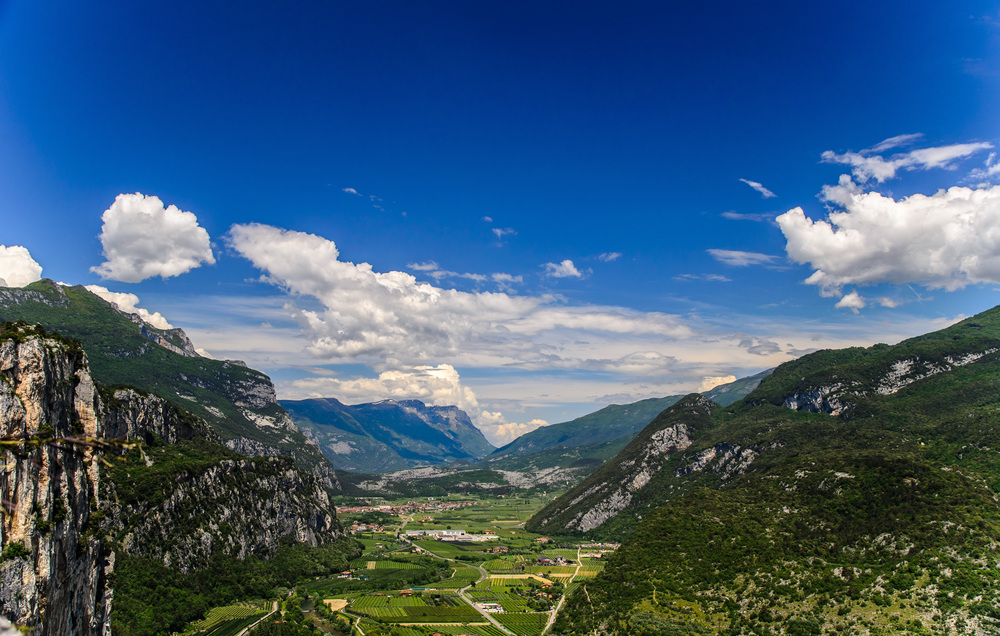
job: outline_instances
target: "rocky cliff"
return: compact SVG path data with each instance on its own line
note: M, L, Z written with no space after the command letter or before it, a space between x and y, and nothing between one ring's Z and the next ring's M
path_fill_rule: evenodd
M650 495L655 489L647 488L671 458L690 447L695 433L711 426L711 414L714 404L704 396L692 393L663 411L619 453L581 483L546 507L528 522L529 530L551 533L586 532L594 530L628 510L635 517L637 508L643 508L651 499Z
M343 536L323 480L298 470L292 457L245 458L222 446L210 425L155 396L131 389L98 391L88 369L86 355L77 342L46 334L37 327L9 327L0 337L0 425L6 464L0 479L0 496L7 511L0 522L0 612L18 624L37 628L37 634L110 634L115 559L127 556L151 559L182 572L197 571L219 553L240 559L253 555L266 558L274 554L283 540L315 546L329 545ZM124 452L134 446L124 457L98 456L119 447Z
M19 333L0 342L0 434L12 443L6 447L4 471L0 477L0 496L6 509L0 523L0 541L4 560L0 568L0 606L4 615L19 624L41 628L39 634L111 634L108 621L112 599L109 579L115 558L106 545L91 534L93 511L101 504L99 464L94 459L93 450L64 443L44 443L49 439L70 437L97 438L105 434L100 414L100 402L82 350L60 341Z
M273 385L266 375L237 361L214 360L196 355L193 346L182 330L158 330L134 314L126 313L82 286L67 286L45 279L20 289L0 288L0 321L22 320L80 341L88 359L94 380L104 386L129 385L160 397L205 420L230 448L250 456L290 455L298 467L317 476L331 491L339 488L333 470L314 441L304 436L277 402Z

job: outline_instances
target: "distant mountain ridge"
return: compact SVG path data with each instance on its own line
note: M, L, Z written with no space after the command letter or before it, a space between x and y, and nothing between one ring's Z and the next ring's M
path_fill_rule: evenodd
M659 398L651 398L624 405L610 405L595 412L570 421L546 426L527 433L495 451L477 465L493 469L518 470L542 470L557 467L576 467L593 469L619 452L659 414L682 399L682 394ZM756 374L717 386L702 394L715 403L726 405L736 402L752 392L773 369L767 369Z
M297 426L316 443L333 466L340 470L365 473L378 473L430 465L442 465L457 461L474 461L486 456L494 449L464 411L454 406L428 406L418 400L389 400L348 406L333 397L301 400L279 400L280 405L286 409Z

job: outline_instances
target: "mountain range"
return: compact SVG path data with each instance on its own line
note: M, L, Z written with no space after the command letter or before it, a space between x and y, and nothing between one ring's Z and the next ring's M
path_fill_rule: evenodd
M494 449L464 411L454 406L428 406L417 400L395 401L391 400L348 406L333 398L298 400L283 400L279 402L306 436L315 441L330 463L339 470L367 473L380 473L426 465L439 465L459 460L469 461L482 458Z

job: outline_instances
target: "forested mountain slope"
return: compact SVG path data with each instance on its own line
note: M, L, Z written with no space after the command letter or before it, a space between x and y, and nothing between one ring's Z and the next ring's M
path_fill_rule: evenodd
M651 425L652 430L687 430L690 444L660 450L649 443L608 463L623 465L643 450L659 468L632 492L633 503L590 533L627 539L600 576L573 595L555 629L556 634L677 634L996 633L1000 628L1000 502L1000 310L992 309L944 330L894 345L819 352L781 366L741 403L712 409L709 419L680 404ZM574 490L539 513L529 525L552 533L600 508ZM620 473L622 488L631 474Z

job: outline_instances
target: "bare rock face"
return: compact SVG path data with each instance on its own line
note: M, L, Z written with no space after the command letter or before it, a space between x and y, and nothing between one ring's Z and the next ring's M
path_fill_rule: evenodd
M91 533L91 512L99 503L99 467L90 450L79 450L62 444L23 444L19 457L6 452L4 471L0 478L0 495L8 512L0 520L0 542L4 547L4 560L0 566L0 610L15 623L38 628L37 634L111 634L108 622L112 599L108 578L113 568L114 557ZM99 416L99 402L82 350L68 351L62 342L29 336L22 340L8 339L0 343L0 436L16 439L48 439L73 436L102 437L105 432Z
M319 547L343 537L325 479L299 471L292 457L239 458L228 451L207 423L150 394L121 388L101 398L90 375L85 354L78 344L25 326L0 341L0 438L12 442L1 447L0 498L6 514L0 517L0 615L19 625L33 628L35 636L109 636L113 597L112 582L116 554L153 558L183 572L200 569L217 552L241 558L251 555L271 557L284 537ZM119 440L164 448L190 440L212 451L214 458L172 475L150 501L145 495L120 496L131 484L101 464L92 440ZM114 464L135 472L157 466L151 453L143 459Z
M533 531L564 532L586 532L598 528L630 506L642 490L661 470L675 453L682 452L690 446L695 429L705 425L710 418L713 403L702 395L692 394L684 398L658 416L622 451L580 484L542 510L531 523Z

